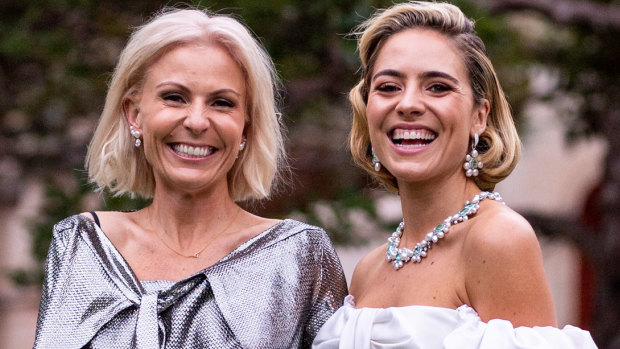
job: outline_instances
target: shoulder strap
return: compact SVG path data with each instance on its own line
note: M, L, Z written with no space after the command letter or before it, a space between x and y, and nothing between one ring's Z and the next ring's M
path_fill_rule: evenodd
M95 222L97 226L99 226L100 229L101 227L100 222L98 217L96 213L94 211L90 211L88 212L92 215Z

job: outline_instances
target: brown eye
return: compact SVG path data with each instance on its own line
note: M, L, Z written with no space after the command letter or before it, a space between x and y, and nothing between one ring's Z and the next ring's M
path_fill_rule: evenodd
M374 88L378 91L385 92L393 92L398 90L398 88L396 85L388 83L384 83L386 84L381 84L375 87L377 88Z
M438 93L438 94L447 92L452 90L452 88L450 86L443 84L436 83L431 85L428 90L434 93Z

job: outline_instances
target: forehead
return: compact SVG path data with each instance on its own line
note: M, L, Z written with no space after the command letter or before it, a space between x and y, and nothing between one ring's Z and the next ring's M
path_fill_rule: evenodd
M392 69L404 72L417 73L427 71L439 71L447 73L459 79L467 80L467 76L464 63L462 58L454 43L445 35L434 30L419 28L412 28L397 33L389 37L379 52L372 74L384 69Z
M155 61L150 64L146 73L146 79L155 78L170 77L196 79L221 79L225 81L244 84L245 76L241 67L225 47L221 44L208 42L196 42L198 43L184 44L173 47L160 55Z

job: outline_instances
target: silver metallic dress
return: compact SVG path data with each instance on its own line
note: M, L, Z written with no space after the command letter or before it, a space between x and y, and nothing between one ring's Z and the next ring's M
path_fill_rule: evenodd
M324 322L341 306L347 291L342 268L329 239L322 229L289 219L282 221L246 242L215 264L181 281L140 282L118 251L93 220L76 214L56 224L46 264L46 272L36 331L35 348L301 348L308 347Z

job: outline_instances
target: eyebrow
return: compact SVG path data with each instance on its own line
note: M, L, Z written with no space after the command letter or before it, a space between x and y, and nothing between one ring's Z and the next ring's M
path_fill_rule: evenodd
M156 85L155 88L159 88L165 86L171 86L179 88L185 90L189 90L184 85L171 81L165 81Z
M424 72L419 75L422 78L432 78L437 77L446 79L451 81L456 84L458 84L459 82L460 81L451 75L443 72L437 71L427 71L429 72Z
M227 93L227 92L235 94L235 95L240 97L241 95L242 94L233 89L228 88L224 88L215 91L210 94L213 95L214 95L222 93Z
M378 77L383 76L390 76L399 78L403 78L406 76L403 73L396 70L390 69L386 69L378 72L372 77L372 81L376 80Z
M173 86L181 89L185 91L189 91L189 88L181 84L175 82L169 81L165 81L161 83L160 83L155 87L158 88L165 86ZM229 92L234 94L238 96L241 96L241 94L235 90L230 88L223 88L212 92L210 95L215 95L217 94Z
M460 82L455 78L449 74L443 72L437 71L428 71L419 74L419 78L436 78L434 77L444 78L456 84ZM376 80L379 76L390 76L400 78L404 78L405 74L396 70L390 69L385 69L377 73L372 77L372 81Z

